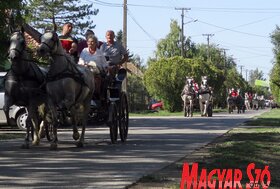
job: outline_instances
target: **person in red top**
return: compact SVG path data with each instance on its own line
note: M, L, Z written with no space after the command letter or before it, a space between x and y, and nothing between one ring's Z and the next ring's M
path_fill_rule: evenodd
M62 31L62 35L59 36L59 38L63 48L64 48L66 52L70 54L74 59L77 64L78 61L78 55L77 46L78 42L76 38L72 37L71 34L73 28L73 24L69 22L66 22L63 26Z
M238 95L237 91L233 88L232 87L230 96L233 97L237 97Z

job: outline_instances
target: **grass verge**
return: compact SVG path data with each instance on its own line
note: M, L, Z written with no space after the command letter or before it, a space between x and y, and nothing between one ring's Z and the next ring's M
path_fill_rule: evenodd
M195 162L199 164L199 169L198 173L200 173L202 168L207 169L208 174L212 169L240 169L242 172L242 181L241 179L242 188L246 188L245 184L249 182L249 179L246 171L247 167L250 163L255 163L257 169L263 170L266 165L268 165L271 176L271 181L269 189L280 189L280 166L279 162L280 158L280 110L274 109L259 116L252 120L247 122L239 128L233 129L206 146L183 158L179 161L172 164L154 173L141 178L138 182L130 187L130 189L147 188L168 188L175 189L180 188L180 184L182 171L182 167L183 163L187 163L191 164ZM257 176L253 173L254 179Z
M182 116L185 114L182 112L170 112L163 110L156 111L146 110L147 111L143 111L136 113L129 113L130 118L131 117L135 117L139 116L143 117L148 116L146 117L161 116ZM225 109L213 109L213 113L224 112L228 111ZM200 112L196 111L195 110L194 115L200 115Z

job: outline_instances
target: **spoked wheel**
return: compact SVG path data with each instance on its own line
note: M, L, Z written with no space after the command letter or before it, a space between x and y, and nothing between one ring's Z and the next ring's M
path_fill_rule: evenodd
M121 141L124 142L127 140L128 130L129 121L129 117L128 106L127 97L125 93L122 93L121 95L119 109L119 129Z
M109 119L108 123L110 130L110 135L111 141L114 145L117 141L118 133L118 114L117 107L115 103L111 103L109 107Z
M49 123L46 123L45 126L46 137L48 141L53 141L54 139L54 134L53 131L54 133L54 128L53 124Z
M208 117L212 117L213 113L213 109L212 104L209 104L207 109L207 113Z

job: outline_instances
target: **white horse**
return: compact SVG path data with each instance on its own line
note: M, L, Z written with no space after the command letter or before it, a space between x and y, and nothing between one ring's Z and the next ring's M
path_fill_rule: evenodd
M37 50L38 54L45 57L51 56L51 63L47 78L46 88L48 96L48 104L52 123L54 127L53 132L54 137L51 143L51 149L57 149L57 129L59 113L64 113L70 116L73 127L73 139L78 140L77 147L83 147L84 143L85 128L90 108L90 102L92 98L95 87L94 84L94 77L91 71L86 67L75 64L73 60L64 50L60 42L55 28L54 32L47 32L40 37L41 43ZM78 126L82 126L81 135L78 131Z
M250 100L248 92L246 92L245 95L245 106L247 110L250 110L251 109L250 104Z
M181 93L181 97L184 103L183 108L185 118L186 117L193 116L193 105L195 97L195 92L193 88L193 79L189 77L186 77L186 83Z
M208 116L208 108L211 98L211 91L208 85L207 80L207 76L202 76L201 87L200 85L199 94L199 102L200 106L201 116Z

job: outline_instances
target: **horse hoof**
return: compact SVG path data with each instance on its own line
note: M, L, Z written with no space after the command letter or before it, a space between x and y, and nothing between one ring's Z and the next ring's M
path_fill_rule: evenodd
M73 136L72 136L74 140L78 140L80 136L81 135L77 132L73 133Z
M46 136L46 135L43 131L40 135L40 138L45 138Z
M21 147L21 149L29 149L29 144L22 144Z
M84 145L82 142L78 142L76 145L78 148L82 148Z
M38 140L34 141L32 143L33 146L38 146L40 143L40 141Z
M50 146L50 150L57 150L57 144L56 143L52 143Z

